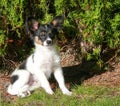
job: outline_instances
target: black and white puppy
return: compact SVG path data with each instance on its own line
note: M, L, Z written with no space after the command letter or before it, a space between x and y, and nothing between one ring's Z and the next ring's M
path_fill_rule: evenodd
M30 95L31 94L30 91L32 91L36 89L37 88L41 87L49 94L53 94L53 90L51 88L49 83L48 78L50 78L52 72L57 81L62 92L67 95L71 95L73 93L66 88L63 75L62 69L60 63L60 59L59 54L56 49L54 42L55 35L58 34L58 29L60 28L64 21L64 18L61 16L57 16L49 23L44 25L40 24L35 18L28 18L27 24L26 24L30 33L32 36L35 46L35 48L34 53L29 56L26 61L17 68L11 75L11 83L8 88L8 93L12 95L16 95L20 97L25 97Z

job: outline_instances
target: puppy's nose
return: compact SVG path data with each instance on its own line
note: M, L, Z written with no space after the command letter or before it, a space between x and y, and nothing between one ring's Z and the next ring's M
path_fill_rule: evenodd
M47 44L52 44L52 41L51 40L47 40Z

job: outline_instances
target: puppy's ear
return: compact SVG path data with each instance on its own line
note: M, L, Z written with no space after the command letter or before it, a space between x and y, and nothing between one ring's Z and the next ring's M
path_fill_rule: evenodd
M62 16L57 16L54 18L53 19L50 24L53 25L53 26L58 28L61 27L64 22L64 17Z
M39 26L39 22L33 17L30 17L26 19L26 30L32 34L34 33L34 31L38 30Z

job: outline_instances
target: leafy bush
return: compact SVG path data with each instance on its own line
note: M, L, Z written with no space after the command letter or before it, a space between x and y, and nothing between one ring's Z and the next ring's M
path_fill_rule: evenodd
M13 59L14 55L18 59L24 58L25 54L27 55L30 50L31 44L26 38L30 38L29 37L25 32L24 24L27 17L33 15L31 16L36 16L40 21L40 22L44 23L48 22L56 15L62 14L65 18L65 22L64 26L65 36L63 33L64 38L73 39L75 38L80 40L79 41L80 47L77 48L80 49L80 55L85 54L86 59L89 60L93 59L94 60L98 60L99 65L103 64L102 57L103 54L107 47L108 48L113 49L117 49L119 48L120 40L120 12L119 14L120 8L120 1L118 0L98 0L94 1L84 0L30 0L32 1L26 0L15 0L11 1L7 0L1 0L0 5L0 56L2 56L3 57L7 55L10 59L12 53Z

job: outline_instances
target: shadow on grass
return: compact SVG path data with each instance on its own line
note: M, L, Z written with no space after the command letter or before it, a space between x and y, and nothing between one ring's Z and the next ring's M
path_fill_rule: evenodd
M83 81L94 76L95 75L103 73L105 71L100 70L100 69L97 65L95 61L90 62L92 61L87 62L85 61L81 63L82 64L67 67L63 67L63 71L65 79L66 82L69 83L80 85Z
M66 84L67 83L69 83L73 85L81 85L83 82L85 80L94 76L94 75L98 75L103 73L106 71L101 69L100 68L96 63L96 61L86 61L82 60L84 61L80 64L72 66L63 67L63 72ZM56 82L52 74L52 77L50 81L50 82L55 81Z

